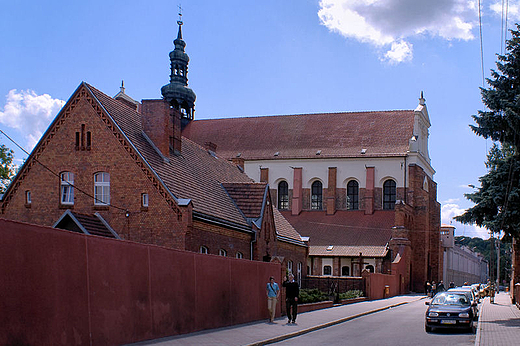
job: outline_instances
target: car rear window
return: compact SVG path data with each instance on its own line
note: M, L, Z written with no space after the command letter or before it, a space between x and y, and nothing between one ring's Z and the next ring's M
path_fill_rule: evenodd
M448 293L442 293L437 295L436 295L434 299L432 300L431 304L436 305L470 305L470 303L468 299L464 294Z

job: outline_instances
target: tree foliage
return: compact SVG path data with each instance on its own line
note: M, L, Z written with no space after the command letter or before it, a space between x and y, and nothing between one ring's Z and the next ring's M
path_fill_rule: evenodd
M14 155L13 151L8 148L2 144L0 147L0 194L4 192L11 180L15 174L15 169L13 165L13 161Z
M512 37L507 43L507 54L497 56L497 70L492 70L491 77L487 79L489 89L481 88L482 99L488 110L478 112L473 118L478 126L470 125L471 129L478 135L496 142L489 151L486 164L488 170L487 174L479 178L481 186L474 192L464 196L476 204L460 216L454 217L457 221L467 224L475 224L486 228L495 233L504 231L507 238L519 236L520 226L520 194L519 185L520 163L519 149L520 145L520 25L516 24L518 30L511 30Z

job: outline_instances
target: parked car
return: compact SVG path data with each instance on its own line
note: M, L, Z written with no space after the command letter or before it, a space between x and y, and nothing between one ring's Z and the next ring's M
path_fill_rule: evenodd
M474 307L476 306L476 302L472 302L466 293L447 291L438 293L432 300L431 302L425 302L428 307L425 316L425 332L431 332L435 328L460 328L470 330L473 334L476 328L474 318Z
M474 315L474 319L478 319L478 308L479 298L475 295L473 291L469 290L466 288L460 287L456 287L458 288L453 288L448 290L448 292L452 292L461 293L465 294L467 296L471 303Z

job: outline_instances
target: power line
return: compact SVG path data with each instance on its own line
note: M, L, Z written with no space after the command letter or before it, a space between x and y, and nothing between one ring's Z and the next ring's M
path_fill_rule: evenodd
M479 26L480 46L481 65L482 81L482 88L484 88L485 81L484 74L484 67L483 48L483 44L482 25L482 21L481 4L481 0L478 0L478 6Z
M68 185L72 187L76 190L93 199L94 201L103 203L103 205L105 205L124 211L125 213L129 213L128 209L119 207L109 203L105 203L94 196L72 184L68 181L66 181ZM1 133L13 143L21 150L26 154L29 156L31 154L28 152L8 135L1 129L0 128L0 133ZM56 173L51 169L44 164L35 157L31 158L34 160L53 175L57 177L61 180L61 178L60 174Z

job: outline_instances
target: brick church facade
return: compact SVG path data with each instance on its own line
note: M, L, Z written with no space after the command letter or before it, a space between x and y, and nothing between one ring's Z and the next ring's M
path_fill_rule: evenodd
M180 23L174 50L170 54L172 72L169 83L162 88L163 99L135 101L124 93L124 88L113 98L85 82L81 83L51 124L1 198L1 217L91 234L203 253L269 262L276 258L284 264L304 269L308 250L301 237L272 204L268 183L252 181L238 165L216 156L214 152L182 136L182 126L193 118L195 94L187 86L187 71L188 57L185 52Z

